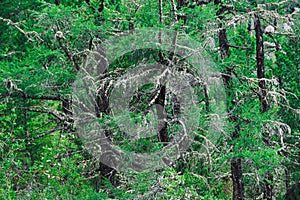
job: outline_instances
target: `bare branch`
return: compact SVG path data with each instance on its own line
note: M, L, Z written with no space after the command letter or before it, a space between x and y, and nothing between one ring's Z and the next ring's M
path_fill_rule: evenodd
M20 28L18 24L22 23L20 22L16 23L9 19L4 18L0 17L0 21L1 20L7 23L7 25L11 25L21 32L30 42L33 42L34 40L34 38L36 38L41 41L43 41L43 39L41 39L38 33L34 31L29 31L27 32Z

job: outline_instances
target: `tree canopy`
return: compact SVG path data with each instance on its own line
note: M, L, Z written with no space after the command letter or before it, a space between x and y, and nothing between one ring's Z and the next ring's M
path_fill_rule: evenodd
M300 52L300 3L296 0L149 0L30 0L26 1L2 0L0 6L0 148L1 155L0 172L0 199L235 199L300 199Z

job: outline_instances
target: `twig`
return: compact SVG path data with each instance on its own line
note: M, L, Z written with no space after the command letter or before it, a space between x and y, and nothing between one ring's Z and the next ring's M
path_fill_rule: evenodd
M17 29L23 34L24 34L27 39L32 42L35 40L31 38L35 38L34 37L38 38L38 40L43 41L43 39L41 39L38 33L34 31L31 31L27 32L20 28L18 25L20 22L16 23L9 19L7 19L0 17L0 21L1 20L8 23L7 24L7 25L11 25Z

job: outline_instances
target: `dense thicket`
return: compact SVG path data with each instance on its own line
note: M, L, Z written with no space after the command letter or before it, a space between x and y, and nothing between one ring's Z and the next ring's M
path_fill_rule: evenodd
M300 3L296 0L189 0L131 0L127 1L115 0L48 0L30 0L26 1L2 0L0 6L0 148L1 155L0 172L0 199L220 199L300 199L300 64L299 60L300 18ZM100 123L109 122L105 136L128 151L138 152L159 151L173 139L173 132L181 123L170 124L181 115L184 105L180 105L180 97L171 92L161 83L150 83L138 89L128 104L134 108L130 116L138 123L151 124L151 120L139 121L144 115L150 116L149 105L156 104L156 117L165 120L155 137L131 142L118 127L112 118L111 97L111 83L145 61L170 66L175 65L178 73L185 72L191 76L190 84L197 95L195 102L200 116L193 125L197 130L189 133L193 139L189 148L173 163L158 170L136 172L132 171L120 172L102 162L89 150L76 128L73 106L76 99L72 91L72 86L92 50L98 49L98 61L106 62L106 54L99 46L111 37L120 37L145 28L158 28L176 30L170 45L176 46L181 36L186 36L201 45L187 51L194 52L200 48L205 58L209 55L210 62L219 75L226 98L224 105L212 97L219 91L210 90L199 74L193 72L186 60L174 52L148 48L128 52L110 63L105 63L106 68L99 73L103 79L95 97L95 116ZM221 118L225 124L214 129L221 137L211 142L208 122L214 118ZM158 38L158 43L164 43L163 38ZM221 114L214 111L224 108ZM171 116L166 118L164 110Z

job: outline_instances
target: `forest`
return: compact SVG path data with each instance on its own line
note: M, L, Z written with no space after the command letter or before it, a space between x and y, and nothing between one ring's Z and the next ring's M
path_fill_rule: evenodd
M0 0L0 199L103 199L204 200L300 199L300 2L296 0L26 0Z

